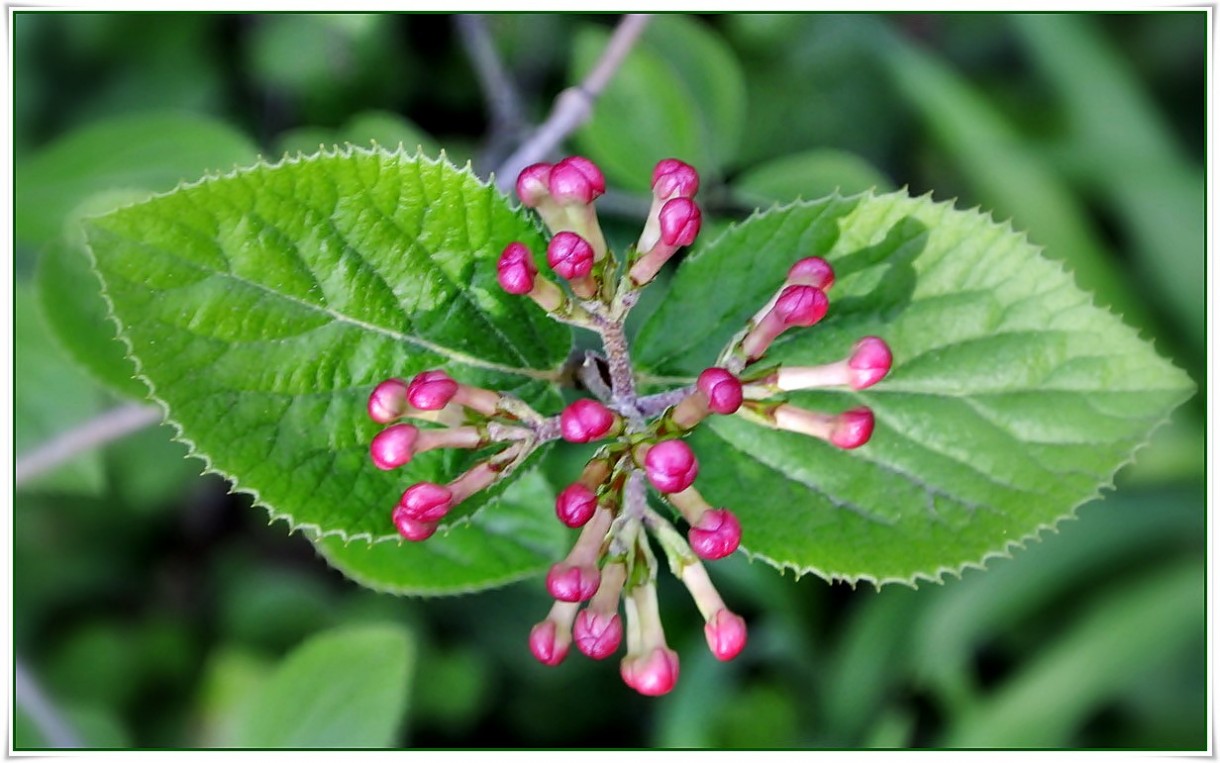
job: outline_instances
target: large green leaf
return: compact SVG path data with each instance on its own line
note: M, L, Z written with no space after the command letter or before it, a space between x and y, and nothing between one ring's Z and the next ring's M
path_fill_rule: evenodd
M399 625L381 624L336 629L315 637L291 652L281 665L274 671L237 725L235 744L244 747L286 747L307 748L352 747L363 748L392 746L402 722L408 698L409 679L414 660L414 645L408 633Z
M845 355L858 336L883 336L894 350L895 366L885 382L862 392L797 392L791 399L802 407L835 411L867 403L878 420L872 441L857 451L842 451L816 440L757 426L738 417L716 417L693 437L702 465L699 484L710 500L739 512L748 551L780 567L848 580L897 581L935 579L1006 551L1055 523L1098 492L1175 406L1191 395L1193 384L1115 317L1095 306L1060 267L1042 258L1024 237L980 214L899 193L802 203L756 215L687 259L673 281L672 294L641 330L636 354L654 374L689 378L714 361L718 350L779 285L788 266L799 257L818 253L832 261L838 274L828 315L816 328L787 332L774 346L768 359L801 365L829 362Z
M368 392L382 379L442 366L462 382L512 392L550 414L561 404L552 382L571 345L570 329L551 320L528 299L508 297L496 283L494 263L506 241L520 240L540 252L543 240L535 224L489 185L445 162L380 151L356 150L254 168L205 181L89 221L86 233L115 318L140 374L192 449L269 509L272 515L321 536L374 539L397 537L388 516L404 487L418 480L449 481L478 458L476 454L447 451L424 453L403 470L382 473L369 461L368 444L379 428L364 413ZM492 489L464 502L450 517L462 522L497 492Z

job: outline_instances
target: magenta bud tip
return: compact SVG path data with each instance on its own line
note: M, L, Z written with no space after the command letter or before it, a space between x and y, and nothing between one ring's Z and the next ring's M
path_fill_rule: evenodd
M516 183L516 190L518 197L526 207L535 207L544 200L549 193L549 185L552 166L547 163L536 163L525 168L519 173Z
M813 286L825 291L829 290L835 281L834 271L829 262L820 257L807 257L796 262L788 271L787 284Z
M439 410L445 407L458 391L458 384L445 372L441 370L433 370L423 372L415 376L408 386L407 397L411 405L421 410Z
M591 272L594 262L594 252L591 245L582 237L570 231L561 231L552 238L547 250L547 260L552 269L563 278L570 280L586 277Z
M882 380L888 373L892 365L892 354L886 342L876 336L868 336L859 340L855 345L848 363L850 371L850 385L855 389L863 389L871 386Z
M390 426L378 433L370 443L370 455L375 465L381 470L391 470L402 466L408 463L414 455L414 449L419 433L418 429L410 424L401 423Z
M727 509L710 509L703 514L691 528L688 534L688 540L696 555L705 560L714 560L723 558L733 553L739 547L741 539L741 525L736 516Z
M719 609L706 624L704 630L709 648L714 656L721 661L731 660L737 656L746 645L747 637L747 631L744 619L727 609Z
M446 486L428 482L421 482L411 486L403 493L395 513L401 510L402 515L416 521L435 523L445 516L452 507L453 496L451 490Z
M576 528L583 526L591 519L597 508L597 498L594 492L581 483L573 483L560 492L556 500L556 515L567 527Z
M671 691L677 683L679 672L679 661L676 653L665 647L658 647L647 654L624 658L620 668L621 676L626 684L645 696L661 696Z
M676 493L687 489L692 485L698 473L698 462L691 448L683 440L673 439L660 442L649 448L644 458L644 465L646 476L655 488L662 493Z
M697 205L688 198L678 197L665 202L659 213L659 220L661 241L668 246L688 246L695 240L701 228L701 213Z
M743 399L743 391L741 382L732 374L723 368L711 367L703 371L697 379L696 387L708 399L708 406L711 411L718 414L727 415L736 412L742 403Z
M783 289L774 307L775 312L785 326L799 326L806 327L814 325L824 317L829 306L829 302L824 292L817 287L804 285L790 285Z
M552 166L549 178L549 192L561 204L588 204L605 193L606 186L604 177L600 169L589 159L579 156L570 156Z
M615 414L598 401L588 398L583 398L570 404L561 412L560 421L561 434L566 441L577 443L585 443L600 439L610 433L617 421Z
M503 251L497 263L497 278L500 285L506 292L516 295L526 294L533 290L537 273L532 254L526 246L519 242L512 242Z
M868 442L873 432L874 426L874 415L871 409L866 406L849 410L837 416L830 433L829 440L835 446L846 449L858 448Z
M377 385L370 395L367 408L369 417L377 423L388 424L403 416L407 410L407 384L404 380L396 378L390 378Z
M616 613L605 614L584 608L577 616L573 630L573 637L580 651L590 658L600 660L610 656L618 649L622 641L623 629L621 620Z
M546 582L548 592L558 601L571 602L587 601L595 594L600 584L600 573L597 568L590 565L573 565L566 562L558 562L548 571Z
M680 160L672 158L667 158L658 162L653 171L651 186L655 197L662 199L670 199L676 197L692 197L697 193L699 186L699 176L694 167Z
M399 533L407 540L414 542L424 541L432 536L437 531L438 522L421 521L408 516L406 511L402 505L397 505L393 511L392 520Z
M561 663L567 655L569 644L562 641L558 638L557 625L553 620L547 619L537 624L532 628L529 639L529 647L535 658L544 665L555 666Z

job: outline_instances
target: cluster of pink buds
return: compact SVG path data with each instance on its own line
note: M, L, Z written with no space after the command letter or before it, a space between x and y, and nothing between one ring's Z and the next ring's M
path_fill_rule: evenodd
M665 695L678 681L679 658L666 642L657 593L657 547L703 617L708 650L721 661L735 658L746 645L746 621L726 606L703 563L732 555L742 544L742 524L729 508L712 504L696 487L700 463L685 438L705 417L737 415L753 422L814 437L844 450L863 446L875 426L871 409L859 407L838 413L810 411L786 401L788 392L824 387L863 389L884 379L893 361L889 347L879 337L860 338L844 359L824 365L795 367L764 362L769 348L788 328L813 326L826 316L834 273L828 261L814 255L795 262L779 289L691 386L646 396L638 396L623 325L641 290L679 250L695 241L703 218L694 200L700 180L695 168L674 158L659 161L652 176L652 203L640 237L622 261L607 247L593 204L606 191L602 172L588 158L570 157L553 164L535 164L520 172L515 189L523 205L536 211L552 233L544 258L555 279L542 275L533 253L521 242L508 242L496 264L499 283L510 294L527 296L554 318L599 334L606 354L590 353L575 375L593 396L575 399L558 414L546 418L513 396L460 384L440 371L423 372L409 383L393 378L377 386L369 400L369 416L388 427L372 440L371 455L378 468L393 469L408 463L415 454L439 448L502 448L446 485L424 482L410 486L390 515L403 537L420 541L432 535L452 507L500 479L544 442L602 443L574 482L560 490L554 505L558 521L579 532L569 554L550 568L544 583L555 604L528 636L531 653L546 666L562 663L573 644L586 656L601 661L625 647L619 670L626 685L645 695ZM650 486L668 509L668 517L648 504ZM399 422L407 417L429 427Z

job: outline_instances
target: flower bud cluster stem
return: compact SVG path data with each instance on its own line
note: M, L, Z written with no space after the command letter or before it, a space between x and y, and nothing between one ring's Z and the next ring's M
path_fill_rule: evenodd
M708 417L736 415L748 421L817 438L843 450L860 447L870 439L874 424L872 410L860 407L841 413L809 412L787 401L788 392L827 386L861 390L883 380L893 360L887 344L876 336L860 339L847 358L817 366L791 367L766 360L771 346L790 330L816 325L826 315L835 274L829 262L816 256L797 260L776 292L691 385L640 397L624 325L641 292L677 252L694 241L703 222L695 197L700 179L692 166L673 158L658 162L652 178L653 201L639 239L621 259L607 246L594 206L606 187L600 168L584 157L570 157L553 164L534 164L521 171L515 187L522 204L536 211L552 234L545 252L533 252L522 242L507 242L496 264L498 282L507 293L527 298L558 321L598 334L605 355L586 352L574 375L592 396L573 400L557 415L545 416L517 397L461 384L440 370L421 373L410 382L393 378L378 385L368 400L368 416L387 427L371 443L371 457L379 469L407 468L416 454L446 447L493 451L447 484L417 483L407 489L391 517L404 538L418 542L434 534L451 508L502 479L545 442L602 443L575 481L557 492L555 518L578 533L569 553L549 569L545 586L556 602L529 635L529 649L542 664L559 665L574 645L591 659L605 659L627 644L619 669L626 685L649 697L669 692L679 677L679 657L667 644L659 606L655 544L703 617L708 648L718 660L732 660L746 645L746 620L726 607L703 563L733 554L742 541L742 524L729 508L712 505L696 486L701 466L686 437ZM649 506L650 488L668 513Z

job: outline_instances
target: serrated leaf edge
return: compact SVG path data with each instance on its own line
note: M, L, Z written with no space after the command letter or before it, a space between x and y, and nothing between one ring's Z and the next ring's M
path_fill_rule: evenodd
M1123 468L1133 463L1138 452L1149 445L1154 434L1170 421L1173 410L1192 397L1198 386L1187 376L1189 386L1183 388L1182 400L1174 404L1160 421L1152 426L1143 440L1133 446L1126 459L1118 463L1094 492L1048 523L1039 523L1028 533L1016 539L1005 541L998 550L986 552L977 560L968 560L955 565L942 565L929 572L917 572L907 577L896 576L878 577L866 574L832 573L815 566L804 566L780 561L750 550L744 544L740 550L751 562L759 560L778 570L782 575L791 570L797 580L807 574L812 574L830 583L843 582L853 587L864 581L879 589L888 584L902 584L917 589L920 581L943 584L947 575L959 578L968 569L987 570L986 564L993 559L1012 558L1014 550L1023 550L1030 542L1040 542L1047 533L1057 533L1061 522L1077 519L1077 512L1084 505L1104 497L1103 491L1115 489L1114 478ZM866 202L890 199L917 201L926 200L934 206L946 207L952 212L976 215L1005 234L1015 236L1037 256L1066 276L1079 291L1088 296L1088 306L1111 317L1138 340L1148 345L1160 360L1180 371L1170 360L1159 353L1152 338L1142 336L1139 330L1123 321L1121 314L1096 304L1094 294L1081 288L1063 262L1046 257L1042 246L1029 241L1027 233L1014 227L1011 217L1000 221L989 211L977 205L968 209L957 208L957 197L937 202L930 190L919 196L910 196L908 185L897 190L879 194L873 189L846 196L834 193L816 200L805 200L801 198L785 203L773 202L767 209L757 208L748 218L733 223L687 259L693 260L713 247L732 232L756 219L795 208L837 200Z
M348 543L359 540L370 543L389 542L401 539L394 535L374 536L369 532L350 534L340 529L325 530L316 523L294 522L291 514L280 511L262 498L259 490L241 484L236 476L214 466L212 458L198 447L194 440L187 436L181 424L172 417L169 403L158 396L154 382L142 372L143 362L134 354L132 344L116 311L98 267L96 255L86 237L85 249L88 255L92 272L102 285L101 294L107 306L108 318L115 324L119 340L125 345L126 357L136 365L135 376L149 388L148 398L162 409L164 422L175 429L172 439L186 446L189 457L197 458L205 463L201 475L216 474L231 484L230 494L245 493L268 513L268 526L282 520L287 526L289 533L313 534L318 539L337 537ZM457 172L467 174L481 184L488 185L475 175L470 161L460 168L450 162L444 150L436 159L425 156L419 149L415 155L407 155L403 152L389 152L382 148L365 149L348 144L350 151L328 152L324 150L305 156L299 153L291 158L287 153L277 162L269 165L260 153L255 163L245 167L237 167L226 173L207 173L198 180L182 182L170 191L151 194L142 200L129 202L102 213L84 218L90 219L140 205L185 189L201 186L205 183L234 178L243 173L263 169L271 169L320 157L349 157L356 153L369 155L378 154L389 157L401 154L401 158L418 160L435 165L442 162ZM445 531L468 524L473 517L500 502L497 497L486 502L475 511L443 526ZM557 382L559 375L556 371L535 378ZM484 365L495 370L519 373L528 369L513 369ZM493 184L492 189L507 199ZM445 353L454 362L461 362Z

